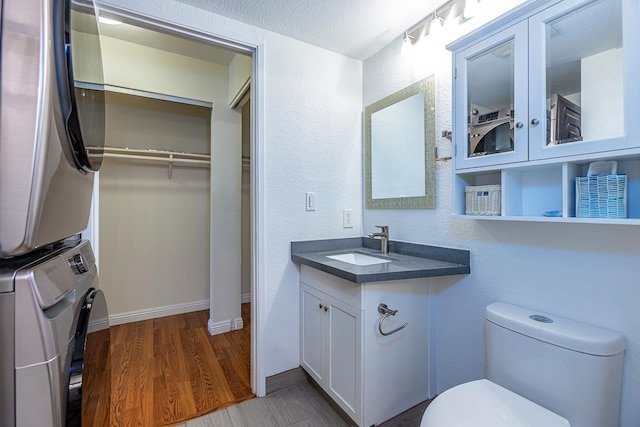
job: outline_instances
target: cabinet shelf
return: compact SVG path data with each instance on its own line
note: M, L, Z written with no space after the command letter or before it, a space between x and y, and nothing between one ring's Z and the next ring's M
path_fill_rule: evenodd
M575 217L575 201L576 197L575 177L586 176L590 161L583 160L537 164L524 164L501 169L485 169L455 174L455 187L460 189L454 198L454 217L472 219L546 222L569 222L576 223L640 225L640 158L636 155L627 156L614 156L608 159L618 161L618 173L626 175L628 183L627 218L591 218ZM502 216L465 215L464 187L468 185L485 185L488 184L501 184ZM562 212L561 217L551 217L541 216L545 212L554 210Z
M640 218L613 219L605 218L587 218L565 217L524 216L499 216L459 215L455 214L451 216L456 219L498 221L525 222L556 223L594 224L615 225L640 225Z

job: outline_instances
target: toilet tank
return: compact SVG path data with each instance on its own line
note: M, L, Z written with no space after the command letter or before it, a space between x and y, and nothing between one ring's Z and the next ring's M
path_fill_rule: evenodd
M493 303L486 308L486 363L488 379L566 418L573 427L618 427L619 421L620 401L625 338L619 333L591 325L505 303Z

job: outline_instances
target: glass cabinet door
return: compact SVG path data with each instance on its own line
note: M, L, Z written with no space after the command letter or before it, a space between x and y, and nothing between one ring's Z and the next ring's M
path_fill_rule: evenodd
M531 69L530 96L530 160L602 151L627 147L625 127L625 104L623 18L622 0L579 1L564 1L549 8L530 19L530 65Z
M456 167L463 168L508 163L527 160L527 127L523 125L527 119L527 58L526 47L527 27L525 22L514 26L457 54L456 61L456 134L461 136L456 140Z

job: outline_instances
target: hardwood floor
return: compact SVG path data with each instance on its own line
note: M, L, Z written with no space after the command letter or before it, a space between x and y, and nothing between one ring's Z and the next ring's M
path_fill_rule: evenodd
M242 330L210 337L207 330L208 310L111 327L111 385L112 391L111 426L236 427L270 426L347 427L354 425L343 418L317 389L306 380L284 388L277 387L275 391L263 398L253 399L250 384L250 304L242 304L242 313L244 326ZM418 427L428 401L384 423L380 427ZM83 412L83 421L96 419L92 426L105 427L104 415L94 409L96 405L88 405L87 418ZM96 368L105 369L109 368L96 363Z
M250 313L250 304L242 304L243 329L210 337L207 328L209 311L201 311L111 327L112 368L112 391L111 426L152 426L175 425L254 397L250 383L250 336L251 332Z

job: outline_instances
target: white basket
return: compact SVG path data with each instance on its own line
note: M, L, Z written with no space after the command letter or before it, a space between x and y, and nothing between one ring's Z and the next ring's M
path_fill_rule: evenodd
M607 175L602 176L576 177L576 217L591 218L627 218L627 175Z
M470 215L476 215L497 216L501 215L501 185L483 185L479 186L465 186L465 214Z

